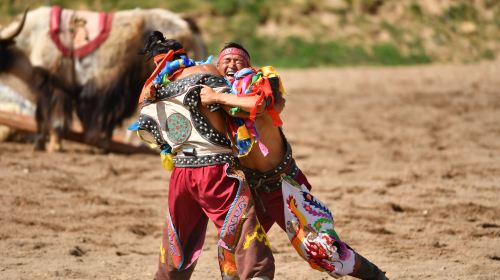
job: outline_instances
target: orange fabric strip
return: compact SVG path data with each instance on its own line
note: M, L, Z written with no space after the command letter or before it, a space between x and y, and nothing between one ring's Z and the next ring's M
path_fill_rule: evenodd
M150 76L146 81L141 91L138 102L140 104L142 103L145 95L150 89L150 86L152 81L158 74L168 61L171 61L174 55L177 54L181 53L185 53L185 51L182 47L182 49L176 50L177 51L170 50L165 54L160 54L155 56L153 59L156 65L157 65L155 69Z

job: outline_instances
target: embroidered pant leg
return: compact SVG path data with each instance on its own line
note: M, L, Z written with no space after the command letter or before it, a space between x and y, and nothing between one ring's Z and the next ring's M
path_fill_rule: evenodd
M213 205L217 205L217 208L211 207L204 208L206 215L213 221L217 228L220 235L219 247L219 258L222 276L225 279L251 279L255 277L266 277L263 279L272 279L274 276L274 261L267 237L264 231L258 222L255 212L254 206L249 187L243 179L242 173L227 169L229 165L220 170L213 170L212 176L205 176L205 178L221 178L220 175L223 175L222 180L204 185L213 186L213 189L207 189L205 193L217 193L218 195L212 196L216 201L205 198L205 202ZM231 193L222 190L233 190ZM225 211L220 211L220 209L225 209Z
M260 279L273 279L274 275L274 262L270 250L270 246L265 231L256 218L249 218L243 222L241 233L241 237L238 239L238 243L232 248L228 246L222 239L219 248L219 262L221 273L223 279ZM252 207L248 212L249 216L256 214L252 214L254 208Z
M191 264L188 268L181 270L174 264L171 252L169 246L168 247L169 242L168 238L169 236L168 227L164 226L162 233L162 243L160 249L160 257L159 266L154 279L157 280L171 280L176 279L180 280L185 279L190 279L196 265L196 261Z
M353 250L348 246L346 246L348 250L352 252L351 257L342 260L344 268L342 273L335 272L330 275L337 277L344 275L349 271L353 261L352 256L355 256L353 271L348 275L361 279L387 279L384 272L383 272L375 265ZM263 214L265 221L276 221L279 226L286 231L284 223L285 219L282 210L284 205L283 200L283 192L280 190L268 194L262 193L261 197L267 207L265 215ZM294 180L301 185L304 185L310 192L311 186L304 174L300 171ZM323 209L329 211L321 201L317 200L317 206L322 205ZM338 237L335 233L339 242L343 242ZM307 223L313 223L310 219ZM324 270L321 266L319 270ZM268 222L264 226L268 225L270 223ZM259 213L259 219L261 217Z
M282 191L283 190L279 189L269 193L263 192L257 192L260 198L264 205L265 209L262 209L262 207L256 207L257 216L260 222L264 228L267 233L275 222L284 232L286 229L284 211L284 204ZM302 185L305 185L308 190L312 188L306 177L299 168L298 174L294 177L295 181Z
M352 273L354 268L355 260L355 253L345 243L341 241L334 229L334 223L333 216L328 208L320 201L313 196L306 187L289 178L284 178L282 185L283 201L285 206L284 211L285 215L286 231L291 243L300 256L309 263L311 267L317 270L326 272L333 277L340 277Z
M168 210L166 222L162 236L162 243L160 249L160 255L159 266L155 279L189 279L194 268L194 265L201 252L204 241L208 219L201 208L197 200L191 193L192 184L188 168L174 168L170 180Z
M266 233L256 217L254 204L247 210L247 218L243 223L241 232L241 236L238 240L238 243L235 248L236 262L239 274L241 279L248 279L251 277L262 277L265 279L272 279L274 276L274 260L271 251L269 242Z

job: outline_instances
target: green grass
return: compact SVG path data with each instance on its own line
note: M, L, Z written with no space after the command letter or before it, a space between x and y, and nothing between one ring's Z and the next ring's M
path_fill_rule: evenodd
M485 50L481 53L481 57L487 60L493 60L495 59L495 55L494 51L491 50L491 49L487 49Z
M238 42L244 45L250 53L252 58L252 65L259 66L272 65L277 67L288 68L300 68L332 65L333 66L366 65L404 65L430 63L431 59L426 55L423 49L418 49L410 54L404 54L400 52L396 46L388 43L380 44L376 44L368 48L336 41L324 42L308 42L296 37L291 37L282 42L277 42L270 38L266 38L252 37ZM220 44L210 44L209 49L213 54L217 54L220 48Z
M461 21L469 20L473 21L477 21L478 19L478 13L477 11L472 4L467 1L463 0L459 0L455 5L451 6L445 11L443 15L444 19L448 20Z

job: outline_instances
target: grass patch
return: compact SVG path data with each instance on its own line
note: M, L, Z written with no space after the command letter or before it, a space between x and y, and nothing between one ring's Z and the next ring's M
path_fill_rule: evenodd
M484 59L490 60L494 60L496 56L494 51L490 50L492 49L487 49L482 52L481 57Z
M375 64L388 65L406 65L417 64L430 63L431 59L427 56L423 50L417 52L413 52L408 55L404 55L398 50L396 46L386 43L374 45L372 49L373 51L373 60Z
M477 21L478 19L478 13L474 6L469 3L467 2L469 1L460 0L462 1L456 1L459 2L455 5L451 6L445 11L443 15L446 20L463 21L469 20L473 21Z
M400 52L396 46L388 43L376 44L369 48L364 48L359 45L352 45L338 41L320 42L309 42L297 37L291 37L282 42L277 42L271 38L265 38L254 37L237 41L247 48L251 55L253 65L258 66L271 65L284 68L301 68L331 65L336 66L361 65L402 65L430 63L431 59L426 55L424 50L420 49L407 55ZM213 54L217 54L222 45L211 44L209 49Z
M412 15L416 18L420 20L422 20L424 16L424 13L421 7L418 3L414 2L412 2L409 8Z

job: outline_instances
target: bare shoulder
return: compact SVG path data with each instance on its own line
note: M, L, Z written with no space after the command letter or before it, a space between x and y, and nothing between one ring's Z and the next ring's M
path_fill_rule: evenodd
M202 64L204 65L199 65L203 70L205 72L211 73L215 75L219 75L220 77L220 75L216 67L214 66L216 65L210 64Z
M201 65L198 65L190 67L184 69L183 72L180 77L183 77L198 73L209 73L220 76L219 72L218 72L216 67L212 64L205 64Z

